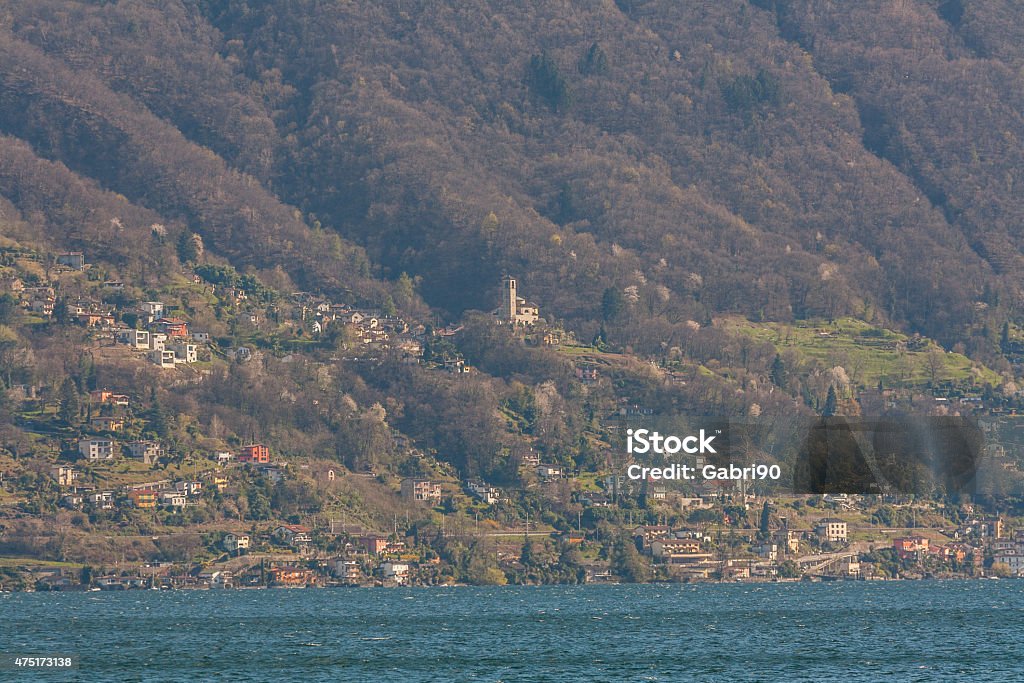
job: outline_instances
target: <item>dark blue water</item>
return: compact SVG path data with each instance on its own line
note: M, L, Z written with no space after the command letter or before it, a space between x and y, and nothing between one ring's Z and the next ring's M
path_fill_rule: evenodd
M80 658L79 670L57 674L0 672L0 680L157 681L639 681L963 681L1024 681L1024 580L866 583L659 586L655 585L518 588L380 589L0 594L0 653L76 653Z

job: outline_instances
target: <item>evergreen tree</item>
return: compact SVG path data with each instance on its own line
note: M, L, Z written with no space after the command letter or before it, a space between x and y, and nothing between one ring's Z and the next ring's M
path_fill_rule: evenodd
M66 300L62 297L55 302L51 318L62 325L70 324L70 310Z
M770 378L773 384L782 389L786 389L788 384L787 371L785 364L778 353L772 362L770 370Z
M178 251L179 259L184 263L195 263L200 259L204 251L204 247L202 237L187 230L182 233L178 243Z
M83 354L79 360L79 368L77 378L77 385L80 391L85 392L97 389L97 380L95 362L90 354Z
M594 42L590 47L585 55L581 59L578 65L579 72L584 75L592 75L601 74L607 71L608 62L607 55L598 43Z
M58 413L58 417L67 425L76 425L79 420L81 412L81 403L77 386L71 377L67 377L61 385L59 395L60 405Z
M770 532L770 510L769 503L765 501L762 509L759 526L759 534L762 539L767 539Z
M169 432L169 419L165 410L159 400L155 399L154 400L148 416L148 429L161 438L165 438Z
M390 294L386 296L382 306L382 313L386 316L392 317L397 316L398 312L396 305L392 296Z
M602 297L602 316L604 321L612 321L620 314L624 307L624 298L621 292L617 288L609 287L604 290Z
M532 56L529 64L527 82L532 88L553 110L558 111L564 110L571 103L572 95L568 82L561 73L557 64L546 52Z
M8 324L14 321L20 311L19 301L17 297L6 293L0 296L0 324Z
M835 390L834 385L830 385L824 406L822 412L822 417L830 417L835 415L838 407L838 402Z
M564 182L556 200L554 220L557 224L564 225L577 219L577 214L575 192L569 182Z
M406 308L412 305L415 295L415 282L406 272L402 272L395 285L395 295L396 303L401 306Z

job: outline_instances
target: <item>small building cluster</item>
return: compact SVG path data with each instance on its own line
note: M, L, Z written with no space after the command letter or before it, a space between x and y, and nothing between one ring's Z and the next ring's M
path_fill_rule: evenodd
M108 511L123 508L148 509L182 509L196 503L204 488L203 480L169 479L126 485L111 489L102 489L93 484L84 482L80 470L68 465L56 465L51 468L51 475L58 487L62 490L61 505L66 508L76 510ZM227 480L217 481L209 482L216 487L223 485Z
M204 343L209 341L209 336L203 333L193 334L187 321L172 317L165 317L165 305L158 301L149 301L143 303L139 311L139 321L145 323L146 329L127 327L121 327L113 329L113 337L118 344L122 344L135 351L141 352L156 366L163 369L172 369L181 364L191 364L199 361L199 339L203 339Z

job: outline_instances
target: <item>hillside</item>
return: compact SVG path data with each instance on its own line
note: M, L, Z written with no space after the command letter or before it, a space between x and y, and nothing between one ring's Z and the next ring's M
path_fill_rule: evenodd
M420 277L427 302L452 313L488 307L496 292L492 272L506 270L528 280L547 309L592 336L604 290L636 288L646 318L670 324L716 312L736 312L769 320L856 314L984 351L979 332L1017 315L1018 193L1014 190L1021 87L1012 40L994 27L1015 24L1013 5L907 2L888 14L842 6L819 12L814 3L729 2L688 7L666 2L489 4L485 3L171 2L161 6L45 0L7 8L0 45L4 55L0 102L7 173L0 192L70 238L82 220L48 200L72 173L95 208L91 239L109 239L108 216L131 209L111 204L100 187L195 233L238 266L283 267L301 283L357 289L371 269L393 280L401 271ZM126 229L137 234L150 219L138 217Z
M1014 26L1024 25L1024 9L1006 1L911 0L869 4L771 0L570 2L243 0L37 0L3 5L0 16L0 551L84 563L110 559L98 537L115 529L140 560L163 553L145 538L177 528L213 553L227 528L266 536L279 524L310 524L324 553L346 547L334 531L340 520L421 547L424 565L441 553L455 576L495 577L483 544L457 549L443 525L485 525L499 536L533 523L548 531L606 534L588 554L631 558L607 530L689 516L638 484L619 491L616 447L620 418L671 414L787 418L890 410L1017 419L1024 362L1024 202L1017 182L1024 129L1024 55ZM190 485L204 482L184 503L141 508L132 487ZM790 468L800 444L771 445L770 460ZM721 490L695 492L723 498L716 519L742 524ZM49 523L74 526L74 542L58 549ZM438 485L425 499L400 487L411 479ZM78 483L58 480L61 467L77 467ZM1008 489L1021 475L1015 461L1006 463ZM112 442L101 454L88 450L93 440ZM259 445L272 463L244 455Z

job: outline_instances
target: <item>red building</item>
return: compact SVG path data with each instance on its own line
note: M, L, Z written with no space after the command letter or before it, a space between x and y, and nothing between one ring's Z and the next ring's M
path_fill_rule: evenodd
M188 322L175 318L160 318L154 323L160 331L168 335L169 338L182 337L189 337Z
M374 535L361 537L361 542L368 553L375 555L385 552L388 548L388 542L386 538Z
M270 457L269 448L262 444L255 444L243 447L241 452L236 459L240 462L253 463L270 463Z

